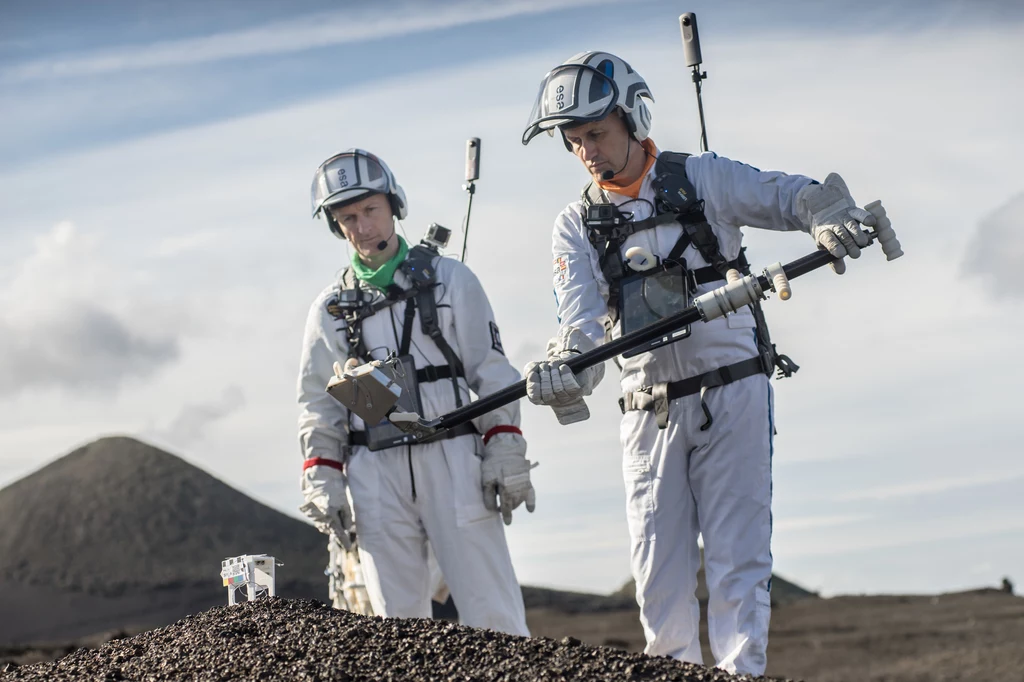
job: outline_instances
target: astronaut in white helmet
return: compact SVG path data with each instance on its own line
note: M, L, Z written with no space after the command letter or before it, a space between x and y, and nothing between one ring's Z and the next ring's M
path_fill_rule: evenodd
M391 617L431 617L432 584L428 549L433 551L464 624L528 636L521 591L510 558L502 522L511 523L513 510L524 503L532 513L535 501L517 403L496 410L431 442L404 444L393 426L366 424L325 391L329 379L346 364L362 364L395 354L404 358L400 380L419 401L419 413L435 418L478 396L493 393L520 379L505 356L493 311L477 277L464 264L422 244L410 247L396 231L396 222L407 215L406 195L383 160L365 151L352 148L325 161L315 172L312 187L312 215L324 218L331 232L351 245L351 263L315 299L309 311L302 348L298 385L300 447L304 458L301 486L306 502L300 509L322 530L349 548L356 538L366 586L375 615Z
M525 145L538 133L558 134L593 177L579 201L571 202L555 219L553 238L553 277L560 327L543 360L524 367L531 402L550 405L563 425L589 418L585 400L606 372L602 364L575 375L562 361L676 311L663 309L669 300L680 306L723 283L728 269L744 270L741 226L808 233L835 256L856 258L868 242L861 225L874 225L874 217L856 205L841 177L833 173L821 185L808 177L758 169L711 153L696 155L661 153L650 136L652 96L644 79L623 60L604 51L577 54L545 76L522 139ZM774 368L789 375L796 367L773 349L757 310L746 310L691 327L688 337L621 361L622 420L620 429L632 568L649 653L700 663L699 609L695 591L700 558L698 535L703 534L710 642L716 664L726 670L759 675L765 671L770 612L773 397L769 379ZM841 274L846 265L839 260L833 268Z

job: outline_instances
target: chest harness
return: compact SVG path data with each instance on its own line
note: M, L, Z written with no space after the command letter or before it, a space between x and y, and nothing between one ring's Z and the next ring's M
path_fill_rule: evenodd
M336 319L345 321L345 331L350 357L356 358L361 364L371 359L363 337L362 323L366 319L401 302L405 303L401 340L397 355L402 358L409 356L405 366L413 366L410 352L414 319L418 307L422 332L432 340L445 358L447 364L439 366L431 365L416 369L414 390L418 404L418 387L421 383L451 380L457 408L463 405L459 382L465 375L464 365L441 332L434 291L439 284L433 262L439 253L431 247L421 244L410 248L406 259L398 266L413 284L406 290L393 283L384 290L383 295L357 278L353 269L349 266L342 272L337 294L326 302L327 311ZM457 437L478 432L471 422L443 433L437 440ZM366 431L352 431L350 413L350 445L370 445ZM429 440L416 440L417 445ZM366 425L370 428L379 428L373 425Z
M678 222L684 230L664 261L681 265L689 292L698 285L725 280L728 269L736 269L744 275L751 274L743 247L735 261L727 261L722 254L717 237L703 212L704 202L697 197L696 189L686 176L685 163L689 153L661 152L655 163L652 185L655 195L653 216L636 222L619 210L593 181L585 187L582 194L584 224L591 244L597 253L601 270L609 286L608 307L611 327L618 323L622 280L628 275L620 248L630 236L640 231ZM760 373L770 376L777 370L776 378L789 377L800 368L791 359L777 351L771 339L761 306L758 302L750 306L755 322L758 356L679 381L656 384L625 393L619 401L621 412L632 410L655 410L659 428L667 427L669 402L673 399L699 393L706 420L700 430L705 430L711 426L713 418L703 399L706 391ZM691 243L709 266L688 270L682 254Z

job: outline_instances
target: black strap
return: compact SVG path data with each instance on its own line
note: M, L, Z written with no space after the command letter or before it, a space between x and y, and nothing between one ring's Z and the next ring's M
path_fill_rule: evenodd
M606 230L599 230L601 235L610 241L618 242L620 244L633 234L640 231L685 220L685 219L674 213L665 213L655 215L639 221L631 221L622 225L616 226Z
M713 379L717 386L725 385L762 372L760 357L755 357L710 371L706 373L675 382L668 382L667 387L667 395L670 400L699 393L704 389L714 386L705 386L709 379Z
M434 441L451 439L467 435L479 433L475 426L470 421L431 437L422 440L418 440L412 444L423 444ZM364 431L351 431L349 434L349 444L352 446L364 446L368 445L367 433Z
M412 332L416 309L416 298L409 298L406 302L404 316L402 338L400 344L399 356L403 356L409 354L410 349Z
M453 374L451 366L447 365L436 366L430 365L417 370L417 382L420 384L448 379L450 379L454 376L458 378L464 378L464 371L459 367Z
M618 400L621 412L637 409L655 411L659 428L667 428L669 402L675 399L700 393L701 397L701 405L706 421L699 429L707 430L713 422L713 418L704 400L704 394L708 389L723 386L748 377L764 373L761 356L758 356L679 381L659 383L651 387L645 387L629 394L629 406L625 395ZM639 394L648 394L650 398L646 399L641 395L639 400L633 397Z
M464 366L459 358L442 334L438 318L436 302L435 302L432 288L422 291L418 299L419 300L422 332L431 338L442 354L450 367L454 368L455 374L450 376L452 383L457 407L462 407L463 403L457 377L465 376Z
M724 281L725 277L714 268L710 266L700 268L691 271L693 283L699 285L706 284L718 281ZM732 261L728 264L732 267L737 266L737 261Z

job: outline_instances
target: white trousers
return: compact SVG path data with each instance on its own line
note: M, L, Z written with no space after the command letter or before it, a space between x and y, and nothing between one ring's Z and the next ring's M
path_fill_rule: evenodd
M699 430L705 419L698 394L670 401L668 427L659 431L653 411L631 411L625 414L621 426L632 569L647 643L646 654L667 655L686 662L702 663L699 635L699 605L695 594L700 558L697 534L703 533L706 580L710 595L708 613L710 645L717 665L727 671L761 675L765 670L770 610L769 594L772 563L770 548L771 522L772 391L767 377L759 374L706 392L705 399L714 419L708 431Z
M373 453L362 447L356 449L347 469L362 565L370 601L377 616L431 618L430 598L436 587L430 576L428 540L464 624L529 637L521 591L514 572L500 515L484 508L481 485L481 463L475 452L476 435L462 437L413 447L410 459L407 446Z

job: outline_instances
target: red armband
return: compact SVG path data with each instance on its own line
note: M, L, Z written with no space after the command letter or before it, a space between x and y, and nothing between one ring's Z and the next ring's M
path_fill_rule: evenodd
M522 431L517 427L510 425L498 425L493 427L484 434L483 441L485 446L493 436L499 433L514 433L523 436Z
M303 470L304 471L309 468L315 466L326 466L337 469L344 472L344 466L341 462L324 458L311 458L304 461Z

